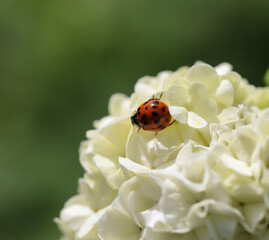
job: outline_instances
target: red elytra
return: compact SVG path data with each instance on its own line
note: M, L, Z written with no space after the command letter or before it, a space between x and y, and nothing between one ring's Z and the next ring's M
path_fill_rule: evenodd
M154 96L150 99L144 103L140 105L140 106L135 113L131 118L131 123L139 128L138 130L142 129L146 131L158 132L164 129L170 125L175 121L171 122L172 117L170 115L168 107L164 102L160 101L162 94L161 94L159 98L155 98Z

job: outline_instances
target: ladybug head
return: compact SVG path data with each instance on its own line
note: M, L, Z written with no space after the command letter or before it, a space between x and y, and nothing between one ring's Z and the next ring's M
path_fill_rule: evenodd
M137 117L137 113L134 114L134 115L130 117L132 124L133 125L138 127L141 128L141 127L138 121Z

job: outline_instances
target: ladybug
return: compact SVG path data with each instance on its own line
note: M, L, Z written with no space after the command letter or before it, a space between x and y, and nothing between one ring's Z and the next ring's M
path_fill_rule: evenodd
M156 133L164 129L173 123L175 121L171 122L172 116L171 118L168 107L164 102L160 101L160 100L163 93L162 92L159 98L155 98L154 96L150 99L142 104L140 106L137 110L134 115L130 117L131 121L133 125L139 127L138 131L142 128L143 130L148 131L156 132Z

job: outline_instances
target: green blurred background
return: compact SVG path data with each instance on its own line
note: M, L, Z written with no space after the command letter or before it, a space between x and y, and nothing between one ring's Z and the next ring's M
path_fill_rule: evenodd
M84 173L79 163L78 148L81 140L85 139L85 131L92 128L92 121L106 115L109 97L117 91L130 95L137 79L144 75L154 75L163 70L174 70L183 65L191 65L198 59L213 65L226 61L230 62L239 73L257 86L263 86L263 77L269 63L269 1L229 0L181 1L131 0L75 0L0 0L0 184L0 239L7 240L23 239L32 240L42 240L59 239L60 232L52 220L58 214L66 200L77 192L77 181Z

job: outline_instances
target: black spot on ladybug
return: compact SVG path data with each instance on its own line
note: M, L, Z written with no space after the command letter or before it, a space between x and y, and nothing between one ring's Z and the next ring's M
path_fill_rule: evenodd
M148 126L150 124L146 121L145 121L142 123L146 126Z
M140 108L138 108L137 111L137 115L140 115Z
M154 116L155 117L159 115L156 111L152 111L151 113L153 117Z
M157 127L160 128L165 127L161 124Z
M167 127L164 126L160 128L162 130Z
M146 118L146 114L143 114L142 117L144 120Z
M166 120L164 121L169 122L169 119L167 118L164 119Z
M151 130L154 130L154 128L151 128Z
M148 107L145 107L146 110L148 110Z
M166 111L166 107L163 107L162 110L164 113Z
M160 123L160 119L156 119L154 122L155 124L159 124Z
M157 109L159 107L157 106L153 106L154 109Z
M159 101L154 101L153 104L158 105L159 103Z

